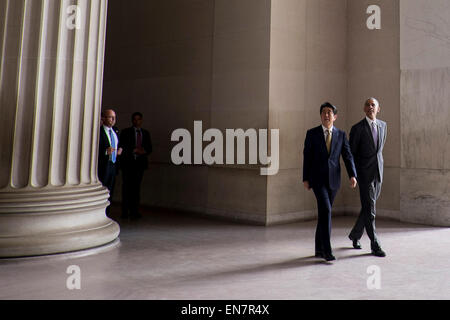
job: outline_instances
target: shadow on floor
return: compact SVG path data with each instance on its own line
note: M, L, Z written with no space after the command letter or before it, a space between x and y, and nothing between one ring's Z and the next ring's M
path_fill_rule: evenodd
M339 252L348 252L352 251L353 253L354 254L344 256L340 256L339 259L340 260L350 259L359 258L373 256L371 252L367 252L364 248L362 249L355 249L352 247L342 247L334 249L334 251Z
M313 256L308 256L306 257L301 257L296 259L288 260L271 264L265 264L249 266L238 268L232 270L204 273L200 276L191 276L179 278L176 280L181 281L187 281L204 280L214 278L255 275L255 274L265 272L276 272L285 269L298 268L316 265L332 265L332 262L328 262L321 258L317 258Z

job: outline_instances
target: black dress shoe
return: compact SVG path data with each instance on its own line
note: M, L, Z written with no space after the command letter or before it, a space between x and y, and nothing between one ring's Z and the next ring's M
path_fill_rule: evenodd
M323 256L323 258L327 261L332 261L337 259L330 253L325 253Z
M380 247L378 248L372 249L372 254L378 257L385 257L386 255L386 254Z
M353 248L356 249L360 249L362 248L359 240L355 239L353 239L353 238L349 236L349 238L352 242Z
M386 255L386 254L381 248L381 247L378 242L371 242L371 248L372 254L378 257L385 257Z
M319 258L323 258L324 257L322 252L318 251L315 252L315 257Z

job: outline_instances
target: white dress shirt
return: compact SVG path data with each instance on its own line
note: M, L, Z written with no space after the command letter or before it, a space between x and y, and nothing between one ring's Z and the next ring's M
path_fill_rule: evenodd
M331 135L332 138L332 134L334 127L333 125L330 129L327 129L327 128L322 125L323 132L325 140L326 142L327 134L327 130L329 130L329 131Z
M372 130L372 126L373 122L375 124L375 128L376 128L378 134L378 130L376 118L375 120L372 120L366 116L366 119L368 123L371 130Z

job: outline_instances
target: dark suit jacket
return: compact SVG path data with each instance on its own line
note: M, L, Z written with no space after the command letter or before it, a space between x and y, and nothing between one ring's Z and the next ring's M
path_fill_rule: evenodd
M98 157L98 176L100 177L104 177L106 168L107 165L109 160L109 156L106 151L111 145L105 131L101 125L100 130L99 142ZM116 134L118 138L119 136L119 131L117 127L113 127L113 129Z
M119 141L119 147L122 147L123 149L120 161L121 167L124 168L135 167L142 170L146 170L148 167L148 156L152 151L152 144L150 134L147 130L141 128L142 136L142 146L146 153L143 155L139 155L135 157L133 151L136 147L136 135L134 126L123 130L122 130Z
M386 139L387 131L387 127L386 122L377 119L378 137L378 147L375 146L372 135L371 129L365 117L364 119L353 126L350 132L350 145L352 153L354 157L359 182L365 183L373 181L378 176L380 182L382 182L383 176L383 168L384 162L382 153Z
M311 188L312 187L328 186L331 189L336 190L340 188L341 180L340 155L343 158L349 178L357 176L353 159L345 132L334 127L332 135L332 139L330 155L327 152L323 130L321 125L307 131L304 148L303 181L308 181Z

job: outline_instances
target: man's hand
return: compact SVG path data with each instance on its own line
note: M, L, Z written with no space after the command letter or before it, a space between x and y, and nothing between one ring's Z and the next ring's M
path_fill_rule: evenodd
M357 181L355 177L351 177L350 180L350 186L353 190L356 186L357 184Z
M309 182L307 181L302 182L304 183L304 186L306 190L310 190L311 189L309 185Z
M117 154L118 155L120 156L122 154L123 150L122 148L119 148Z
M142 147L138 148L136 148L132 151L136 154L139 155L144 155L146 152L144 148Z
M109 147L107 149L107 155L111 155L115 150L115 148Z

